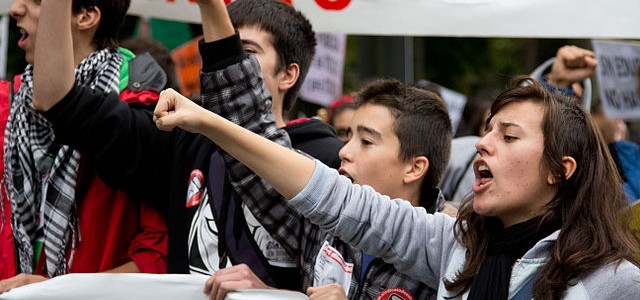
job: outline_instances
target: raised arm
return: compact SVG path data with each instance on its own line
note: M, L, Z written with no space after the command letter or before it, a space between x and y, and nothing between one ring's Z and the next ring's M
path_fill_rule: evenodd
M160 94L160 100L154 112L157 127L163 130L171 130L176 126L188 131L205 135L219 146L250 168L268 182L286 198L292 198L302 190L310 179L314 169L314 161L302 155L255 134L197 105L172 89L167 89Z
M161 93L161 98L153 117L164 117L156 123L162 129L172 129L176 126L192 132L204 134L222 148L255 171L259 175L274 186L283 196L290 198L297 194L305 185L313 172L314 164L312 160L259 136L240 127L218 115L200 107L173 90L167 90ZM205 42L215 41L232 35L234 31L223 0L197 0L201 13L202 23ZM282 162L281 169L271 168L270 163L278 160L267 160L265 156L274 156L288 162L293 158L302 169L298 172L292 171L297 175L287 176L297 179L297 184L291 179L286 179L278 174L288 173ZM232 143L231 139L242 139L242 142ZM246 145L245 142L256 146L241 147L238 145ZM255 166L261 162L263 162L262 166ZM264 148L262 143L269 146ZM176 110L179 106L183 110ZM257 150L257 154L250 150ZM285 180L278 181L278 177ZM269 172L261 172L260 169ZM288 189L294 186L298 188Z
M230 20L225 24L211 25L214 16L219 23L225 13L207 12L202 11L203 29L211 27L204 37L205 42L198 44L203 64L200 83L201 94L200 105L234 123L266 138L286 147L292 147L286 130L277 128L271 109L272 98L261 78L260 67L254 55L247 54L243 49L239 35L224 38L219 41L206 42L217 27L230 25ZM234 157L223 151L224 158L230 183L238 196L255 217L274 239L280 243L291 257L296 257L300 247L299 238L302 227L302 218L273 187L241 163ZM215 71L216 61L225 52L229 58L224 61L233 61L241 63L232 76L219 76ZM227 11L225 6L200 5L201 9L214 10L218 9ZM229 86L228 91L222 91L219 86ZM223 37L228 32L216 34ZM232 85L224 83L232 81Z
M72 0L42 0L41 5L40 16L34 56L33 104L35 108L41 111L46 111L61 100L73 87L75 80L75 69L72 37L71 30L71 9ZM55 57L52 57L51 53L55 53Z
M224 1L220 0L198 0L197 3L198 3L201 17L204 41L209 42L216 41L234 34L235 31L230 21Z

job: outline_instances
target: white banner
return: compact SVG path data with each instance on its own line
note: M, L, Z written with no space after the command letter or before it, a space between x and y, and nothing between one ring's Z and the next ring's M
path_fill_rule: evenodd
M316 32L332 32L352 34L381 35L450 36L503 37L534 37L557 38L563 37L582 38L640 38L640 1L636 0L443 0L291 0L294 6L304 12L311 21ZM130 14L198 23L200 18L195 0L132 0ZM7 12L12 0L0 0L0 12Z
M163 274L149 274L139 273L135 274L117 273L77 273L59 276L42 282L27 285L13 289L8 292L0 294L0 300L26 300L37 299L60 300L83 300L87 299L98 300L116 299L123 300L205 300L210 298L202 292L205 282L209 277L202 275Z
M604 112L608 117L628 119L640 119L640 97L638 94L638 84L639 80L637 71L640 64L640 43L631 42L593 41L593 46L598 62L596 70L598 81L600 96L602 100Z
M333 100L342 96L343 76L344 64L346 48L346 35L342 34L326 33L316 33L317 44L315 55L308 73L300 91L300 96L310 102L324 106L329 106Z
M77 273L63 275L41 282L27 285L13 289L8 292L0 294L0 300L31 300L36 299L59 300L110 300L114 299L123 300L206 300L210 297L203 292L205 281L210 277L202 275L172 274L150 274L138 273L134 274L122 273ZM298 292L281 290L249 289L233 291L228 293L224 300L301 300L310 299L305 295Z

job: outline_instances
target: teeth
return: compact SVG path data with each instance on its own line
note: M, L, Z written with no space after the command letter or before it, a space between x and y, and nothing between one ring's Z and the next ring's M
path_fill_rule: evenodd
M478 166L478 173L480 178L482 179L493 178L493 176L487 165L484 163L480 163Z

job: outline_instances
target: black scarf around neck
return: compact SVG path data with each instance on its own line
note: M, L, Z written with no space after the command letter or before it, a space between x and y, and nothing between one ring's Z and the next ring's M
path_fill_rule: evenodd
M551 221L540 225L541 218L537 217L521 223L519 223L503 229L500 222L492 219L487 221L491 234L485 258L471 284L468 299L471 300L482 300L486 299L497 300L508 300L509 284L513 265L516 260L520 258L540 240L544 238L560 228L560 223Z

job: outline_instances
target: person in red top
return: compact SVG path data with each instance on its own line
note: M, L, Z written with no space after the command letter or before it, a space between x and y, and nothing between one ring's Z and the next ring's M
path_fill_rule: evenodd
M33 58L36 51L35 43L40 15L40 0L15 0L10 9L10 16L15 19L22 34L18 46L24 50L28 64L24 73L13 82L0 82L0 137L2 141L2 180L0 238L0 287L0 293L16 287L72 272L135 272L166 273L167 230L163 215L155 210L129 198L123 192L108 186L97 176L90 158L82 156L75 150L57 143L51 126L32 108L33 84ZM134 106L154 105L157 100L159 91L166 82L166 75L149 55L134 56L131 52L116 46L117 30L127 11L130 1L116 0L95 1L87 0L74 0L72 5L73 47L76 80L80 84L88 86L97 92L120 91L120 99Z

